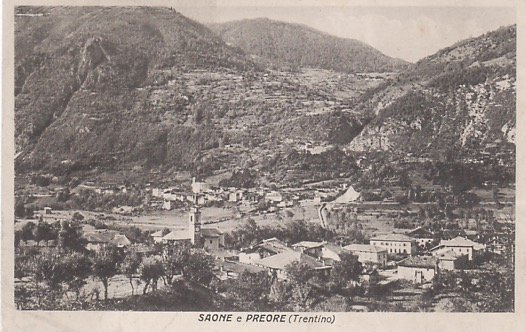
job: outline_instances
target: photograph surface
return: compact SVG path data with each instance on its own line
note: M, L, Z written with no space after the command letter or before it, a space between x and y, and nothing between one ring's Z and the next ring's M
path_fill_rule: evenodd
M510 7L249 7L17 6L14 12L14 247L14 299L17 310L103 311L304 312L515 312L516 8Z

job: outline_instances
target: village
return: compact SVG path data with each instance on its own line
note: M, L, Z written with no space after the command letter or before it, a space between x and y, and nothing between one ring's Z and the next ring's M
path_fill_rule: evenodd
M104 284L109 298L125 298L134 294L134 286L144 285L144 292L157 290L157 279L164 278L161 266L157 276L144 276L140 265L149 260L161 262L174 250L181 247L209 258L210 277L206 287L220 294L224 286L247 273L267 275L273 282L286 283L291 279L290 267L300 265L317 278L330 278L332 269L349 253L359 264L357 275L349 281L353 288L375 287L378 299L371 300L371 294L358 296L346 310L357 311L373 310L379 299L397 310L412 310L426 292L435 287L441 276L467 271L475 288L485 270L495 268L492 261L513 260L514 236L513 206L501 198L499 208L494 207L495 214L476 214L437 228L437 223L422 222L428 212L417 202L409 206L390 196L381 199L382 191L364 191L360 193L343 181L329 181L299 188L242 188L213 186L194 177L187 186L158 187L148 184L140 189L144 195L139 206L116 205L109 212L61 211L48 206L17 219L15 239L17 258L28 260L35 255L43 255L64 250L64 233L73 232L77 238L76 249L97 255L112 248L120 252L124 259L132 253L139 257L134 269L126 275L118 266ZM85 195L87 191L103 197L114 197L138 190L132 186L110 184L100 185L85 180L68 195ZM97 278L92 277L80 287L87 298L102 292ZM16 283L20 287L36 282L22 267ZM291 225L299 225L310 231L280 236L279 229L287 229ZM455 294L437 296L435 306L453 299ZM171 277L183 278L183 269L177 268ZM416 194L410 190L403 195L414 200ZM497 203L489 201L480 203L491 207ZM59 188L56 195L63 195L63 189Z

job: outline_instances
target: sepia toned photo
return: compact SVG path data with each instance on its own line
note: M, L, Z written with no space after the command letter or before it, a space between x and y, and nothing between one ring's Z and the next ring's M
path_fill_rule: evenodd
M517 14L516 7L305 7L181 6L175 0L172 6L16 6L14 10L14 104L14 306L19 311L141 311L200 312L199 321L219 321L223 312L298 312L303 313L386 312L502 312L515 313L516 88ZM281 319L276 314L260 314L253 321ZM314 324L334 317L324 315L311 317Z

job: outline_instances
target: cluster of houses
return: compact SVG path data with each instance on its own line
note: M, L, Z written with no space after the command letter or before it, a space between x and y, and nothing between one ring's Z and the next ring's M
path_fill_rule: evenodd
M371 269L380 271L397 269L394 278L408 280L418 284L429 282L436 275L442 271L461 269L474 262L481 253L488 251L499 254L503 254L508 246L504 237L496 237L486 241L480 241L458 236L447 239L439 239L431 232L422 227L414 229L404 234L396 233L378 235L370 239L368 244L352 244L341 246L325 242L303 241L289 245L276 238L266 239L250 247L237 251L225 249L225 234L217 228L203 226L201 218L199 194L209 189L206 185L194 181L187 227L156 231L149 235L152 243L167 244L182 242L188 242L212 255L216 260L215 276L220 280L238 277L241 272L246 270L251 272L266 271L277 279L287 280L287 266L295 262L306 265L312 270L325 275L329 274L335 262L340 261L340 255L344 252L352 253L365 266L364 273L369 273ZM145 245L135 244L124 234L116 230L88 228L82 230L82 236L85 240L87 249L97 251L106 246L122 248ZM48 247L57 245L55 241L48 241L44 243L32 243L28 240L19 242L19 247ZM45 209L45 213L52 213L51 209ZM270 199L279 199L273 194Z
M215 266L213 270L217 282L238 278L245 271L254 273L265 272L278 280L286 281L289 277L286 268L295 262L306 266L317 274L327 276L336 262L340 261L343 252L351 253L363 264L362 279L366 280L374 270L383 278L381 284L385 285L397 280L405 280L418 284L430 283L438 273L474 266L477 257L488 251L502 254L508 246L496 237L484 244L459 236L449 239L436 240L432 233L421 227L404 234L392 234L378 235L370 239L369 244L351 244L344 246L318 241L301 241L290 245L277 238L269 238L249 247L238 250L225 249L225 234L217 228L202 226L198 204L194 204L188 215L188 224L186 228L172 229L168 232L159 230L150 234L151 242L164 245L180 242L191 243L215 258ZM147 254L152 252L153 247L144 243L134 243L124 234L116 230L87 228L81 232L88 250L98 251L107 246L122 248L134 248L135 252ZM57 245L57 241L28 241L19 241L18 247L38 247L42 250L49 250Z
M356 256L361 263L378 271L389 269L396 269L395 279L403 279L419 284L429 282L441 271L450 271L463 268L486 250L486 245L459 236L448 240L442 240L430 249L423 251L421 245L436 241L420 228L409 233L415 236L404 234L390 234L382 235L372 238L369 244L351 244L343 247L325 242L302 241L289 246L277 238L266 239L255 245L244 249L234 255L224 258L220 270L224 277L236 277L245 266L249 270L267 271L278 279L287 280L286 267L294 262L308 265L312 270L322 274L328 274L334 263L340 260L341 252L349 252ZM399 254L399 261L391 261L391 266L389 259ZM372 269L364 268L364 274L369 273Z
M290 245L276 238L266 239L253 246L237 251L225 249L224 233L216 228L203 227L200 221L200 210L194 206L189 213L188 228L174 229L167 233L160 230L149 235L154 243L168 244L179 242L190 242L216 258L215 276L221 280L237 278L242 271L256 272L265 271L280 280L287 280L287 267L295 262L306 265L315 272L327 275L335 262L340 261L341 252L353 253L361 263L379 271L396 268L396 279L404 279L419 284L428 282L441 271L449 271L462 268L487 249L485 245L459 236L449 240L442 240L432 248L424 252L420 250L419 244L434 240L421 236L426 234L420 228L408 233L419 237L403 234L387 234L371 238L369 244L353 244L341 246L325 242L303 241ZM135 246L139 247L144 244L133 244L131 240L118 231L106 229L93 229L82 232L88 250L98 251L109 245L120 248ZM29 240L18 243L20 247L41 246L45 248L56 245L56 241L43 241L39 243ZM403 258L391 265L389 258L399 254ZM364 268L364 273L371 270Z
M230 203L239 204L256 207L259 202L266 202L266 212L274 212L281 208L287 208L295 206L318 204L333 197L341 191L341 187L331 190L326 189L297 191L291 190L277 190L263 187L246 189L233 187L224 188L220 187L212 187L208 183L197 181L193 178L190 191L178 187L164 188L151 188L152 204L160 206L163 210L171 210L193 201L197 194L197 204L204 206L216 203Z

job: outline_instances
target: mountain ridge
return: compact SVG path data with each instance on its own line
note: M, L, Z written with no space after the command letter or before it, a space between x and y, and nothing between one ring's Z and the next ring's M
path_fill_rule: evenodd
M457 43L419 61L410 69L399 76L397 80L386 83L381 87L362 96L362 103L358 106L363 112L375 114L375 118L363 132L350 144L349 148L361 150L374 149L392 149L400 151L423 154L425 150L443 149L458 149L473 153L482 152L484 146L495 140L499 140L514 144L515 129L516 33L516 26L508 26Z
M288 162L293 168L331 171L322 161L326 155L347 165L353 164L340 148L355 152L376 150L405 155L427 156L453 149L477 154L491 141L501 141L503 145L515 145L515 27L506 27L456 44L424 59L397 74L358 74L300 67L295 71L270 69L262 62L253 60L242 48L229 46L208 28L168 8L90 8L84 11L67 7L34 9L29 13L42 15L16 17L15 110L16 169L18 173L37 171L57 174L122 169L140 171L145 168L168 175L180 171L209 174L213 171L238 168L277 169L276 162ZM308 150L314 153L297 159L283 157ZM321 165L309 167L312 157ZM338 165L330 165L339 171L344 170ZM18 13L28 13L23 7Z
M406 68L410 64L403 60L389 57L364 42L354 39L338 37L302 24L278 21L265 18L256 18L220 23L209 24L208 26L229 44L239 47L247 53L256 56L265 62L281 67L297 68L307 66L324 69L328 69L345 72L359 72L394 71Z

